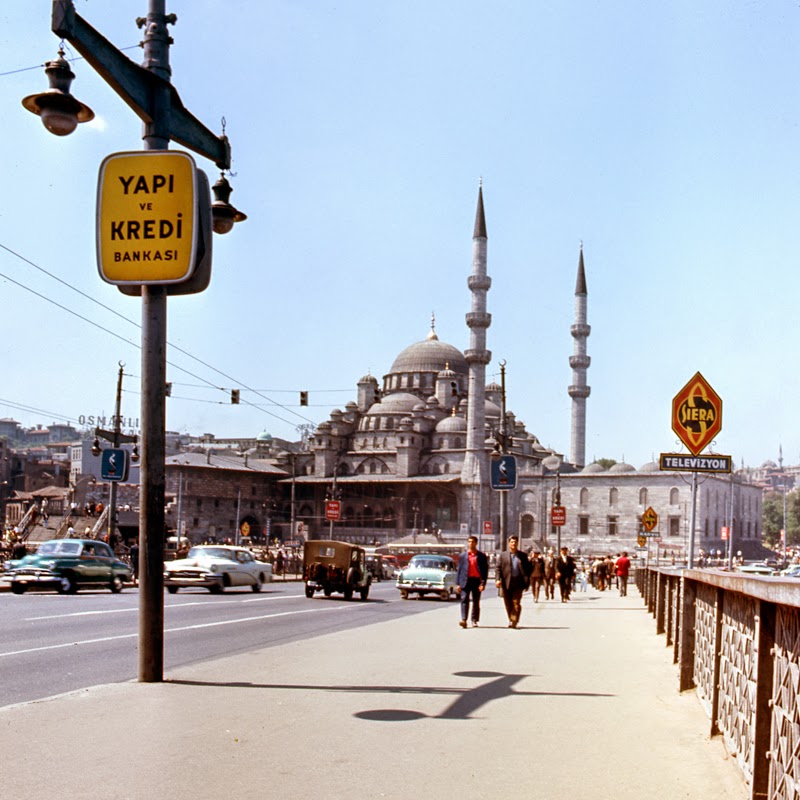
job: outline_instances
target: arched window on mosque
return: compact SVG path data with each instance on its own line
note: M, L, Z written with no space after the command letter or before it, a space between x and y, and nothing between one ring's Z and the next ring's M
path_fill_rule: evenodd
M457 449L462 449L463 445L463 441L461 437L456 437L454 441L454 448Z
M449 463L445 463L443 467L443 473L447 474L448 472L449 474Z
M639 492L639 505L643 506L647 506L647 488L641 488Z
M589 502L589 489L585 488L581 488L579 498L579 504L583 507L588 506Z
M670 505L675 506L679 505L680 499L680 494L679 489L673 487L670 491Z
M618 501L618 497L619 493L617 488L611 488L609 491L609 506L613 506L617 505Z

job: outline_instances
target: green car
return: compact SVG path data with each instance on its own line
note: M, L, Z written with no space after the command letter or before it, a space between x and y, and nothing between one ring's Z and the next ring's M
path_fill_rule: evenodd
M22 594L29 588L44 588L55 589L64 594L76 593L80 587L91 588L106 587L115 594L122 590L124 583L132 579L131 567L119 560L107 544L92 539L59 539L42 543L35 554L26 556L12 565L3 575L3 579L11 582L11 591L16 594Z
M410 594L415 593L421 598L427 594L434 594L446 601L459 598L459 590L456 584L456 565L451 557L434 554L420 554L412 557L397 579L396 585L403 600L407 600Z

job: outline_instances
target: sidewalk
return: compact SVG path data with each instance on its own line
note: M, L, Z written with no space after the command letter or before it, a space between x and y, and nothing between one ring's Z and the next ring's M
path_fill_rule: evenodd
M439 797L562 800L599 794L621 800L703 798L745 799L749 795L734 761L727 758L720 740L707 737L709 723L693 693L677 694L678 672L633 586L627 599L613 592L577 594L569 605L551 601L534 606L527 594L520 629L508 630L501 599L487 588L480 629L459 629L457 604L443 604L430 612L173 670L164 684L129 683L103 686L47 700L0 709L0 737L5 755L0 771L3 795L132 800L228 797L241 792L287 800ZM353 614L365 606L354 601Z

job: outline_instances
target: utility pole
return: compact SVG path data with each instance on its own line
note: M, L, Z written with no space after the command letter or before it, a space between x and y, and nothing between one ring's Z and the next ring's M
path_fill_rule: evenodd
M508 450L507 418L506 413L505 359L500 362L501 378L501 409L500 432L500 451L501 455L507 454ZM500 491L499 503L500 523L500 550L504 552L507 548L508 532L507 528L508 522L508 495L507 491Z
M192 293L204 290L211 267L211 231L204 239L206 277L193 283L194 276L174 284L142 277L123 280L104 278L110 283L134 283L120 288L126 294L142 295L142 376L140 502L139 681L145 682L163 681L164 606L163 591L163 553L165 526L165 463L167 294ZM222 170L230 169L230 146L226 135L216 136L186 109L170 81L169 48L172 41L167 25L176 23L176 15L166 13L166 0L148 0L148 16L136 20L144 32L142 46L145 57L141 66L132 62L76 12L73 0L53 0L51 31L69 43L142 120L145 151L166 151L172 140L215 163ZM40 116L47 129L58 135L66 135L80 123L93 118L93 112L68 93L73 75L62 53L45 67L52 89L23 99L23 107ZM228 202L231 189L224 174L212 188L216 199L212 205L208 196L197 202L201 233L195 239L202 239L204 224L210 223L215 233L225 233L246 217ZM195 171L196 183L208 183L203 172Z
M119 361L119 368L116 395L114 423L114 431L109 431L99 428L95 428L95 440L92 447L92 453L96 456L100 455L101 451L99 439L103 439L110 442L113 448L119 448L122 443L134 443L134 449L130 459L138 462L139 456L136 447L139 438L135 435L129 435L121 433L121 399L124 364ZM115 535L115 527L117 515L117 481L109 481L109 502L107 537L109 545L113 547Z

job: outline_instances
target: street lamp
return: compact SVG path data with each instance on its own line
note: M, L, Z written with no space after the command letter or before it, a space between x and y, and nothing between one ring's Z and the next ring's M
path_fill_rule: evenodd
M166 151L172 141L212 161L222 171L231 169L230 143L225 135L216 136L188 111L170 82L169 47L172 42L167 26L177 21L175 14L166 15L166 0L148 0L148 16L136 20L143 30L143 66L137 65L118 50L76 12L73 0L53 0L51 31L71 44L99 75L142 119L144 147L146 151ZM135 284L142 297L142 377L141 386L142 452L140 478L140 555L139 680L145 683L163 681L164 635L163 550L166 440L166 308L171 285L158 282ZM24 99L25 108L41 116L46 127L58 135L67 135L81 120L91 119L91 111L68 93L73 75L60 52L59 58L45 67L51 86L50 91ZM217 216L231 216L227 197L221 195ZM174 293L179 293L183 284L177 283ZM213 214L206 206L202 213Z
M58 50L58 58L45 63L45 71L51 86L47 91L27 96L21 101L24 107L41 118L43 124L53 135L64 136L74 131L78 123L92 120L95 116L93 111L70 94L70 86L75 77L64 57L63 47Z

